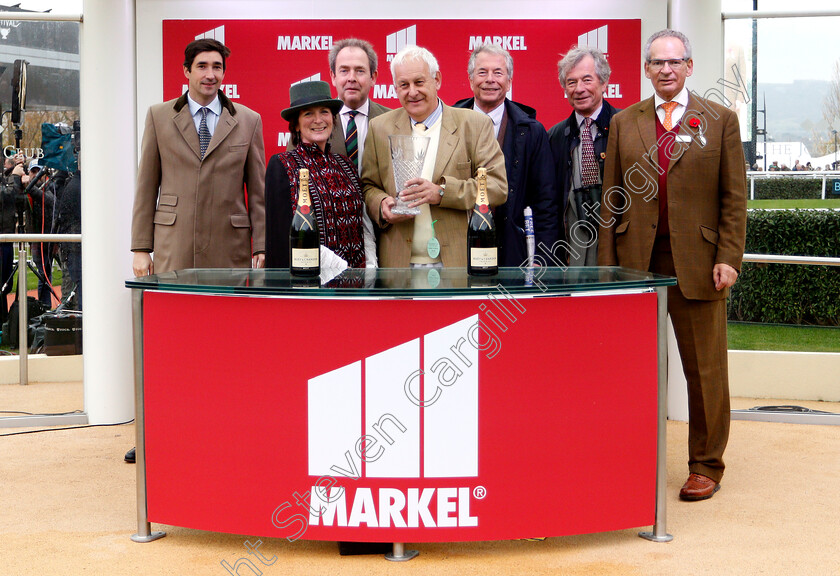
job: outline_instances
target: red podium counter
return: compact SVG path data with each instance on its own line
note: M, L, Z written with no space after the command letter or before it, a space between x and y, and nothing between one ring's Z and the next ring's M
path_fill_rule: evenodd
M284 270L185 270L127 281L134 301L137 417L138 542L162 536L150 530L150 522L221 532L293 539L398 542L494 540L598 532L653 525L648 539L669 540L665 527L665 289L676 280L621 268L545 268L532 271L505 269L489 279L468 278L463 269L423 270L348 270L322 287L299 284Z

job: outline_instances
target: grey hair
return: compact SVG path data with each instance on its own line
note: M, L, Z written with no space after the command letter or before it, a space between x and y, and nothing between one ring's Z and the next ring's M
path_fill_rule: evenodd
M513 74L513 61L512 57L508 51L497 45L488 43L484 43L477 45L471 54L468 64L468 77L472 78L475 68L475 62L479 53L487 53L502 56L505 60L508 75L512 80Z
M603 53L596 48L588 46L575 46L567 53L562 58L558 63L558 77L561 85L565 86L565 81L569 72L587 56L591 56L594 60L596 73L599 79L602 84L607 84L611 74L611 68Z
M664 29L653 34L647 41L644 46L644 57L646 62L650 62L650 51L652 43L657 39L669 37L675 38L681 41L684 47L684 59L689 60L692 56L691 46L687 37L682 33L676 30L670 29Z
M343 39L333 43L328 55L329 66L332 73L335 74L336 70L336 62L338 53L343 49L347 47L355 47L363 50L366 54L369 61L369 71L371 75L377 73L378 60L378 56L370 42L355 38Z
M409 60L419 60L425 62L428 66L430 74L433 78L439 71L439 65L437 60L431 52L425 48L414 45L406 45L396 54L391 62L391 71L393 80L396 85L396 77L395 70L396 66L401 65Z

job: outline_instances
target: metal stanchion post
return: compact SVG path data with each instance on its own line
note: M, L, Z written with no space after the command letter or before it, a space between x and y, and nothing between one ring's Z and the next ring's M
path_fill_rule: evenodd
M26 244L22 241L19 248L18 271L18 302L19 324L19 365L20 385L28 385L28 306L26 272L27 264Z
M406 551L404 547L404 543L394 543L392 552L385 555L386 560L401 562L410 560L419 555L419 551L415 550L410 550Z
M639 533L640 537L657 542L670 542L674 537L666 532L666 497L667 481L666 460L667 456L666 435L667 409L667 286L656 287L657 299L657 373L658 377L657 390L657 442L655 523L651 532L644 531Z
M143 354L143 291L135 288L132 292L132 308L134 361L135 367L134 374L135 384L136 468L137 500L137 518L138 528L137 533L131 536L131 540L142 543L154 541L163 537L167 534L161 531L153 532L147 515L146 474L145 457L144 387Z

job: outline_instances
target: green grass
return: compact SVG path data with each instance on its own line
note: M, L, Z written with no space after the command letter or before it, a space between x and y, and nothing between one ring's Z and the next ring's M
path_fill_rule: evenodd
M801 351L814 352L840 352L840 327L832 327L771 325L754 323L728 322L728 349L733 350Z
M826 200L816 199L798 199L792 200L788 199L772 200L748 200L748 208L763 209L783 209L806 208L840 208L840 198L831 198Z
M38 280L34 273L27 267L26 274L26 283L28 291L37 289L38 284ZM55 262L52 273L51 283L55 287L61 287L62 277L62 273L60 268ZM14 288L12 293L16 293L17 289L17 281L19 276L19 272L15 274Z

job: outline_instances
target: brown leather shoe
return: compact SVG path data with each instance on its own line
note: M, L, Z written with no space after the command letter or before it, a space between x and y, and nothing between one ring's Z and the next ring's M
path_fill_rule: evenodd
M679 495L680 499L688 501L695 501L709 499L720 489L720 484L705 476L695 473L691 473L680 491Z

